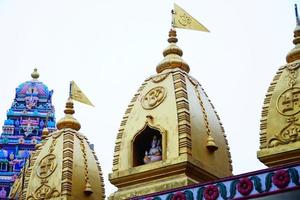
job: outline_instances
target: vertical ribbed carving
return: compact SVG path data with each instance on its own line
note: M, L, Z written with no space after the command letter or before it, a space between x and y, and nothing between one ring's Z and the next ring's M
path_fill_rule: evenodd
M176 71L172 73L173 77L176 101L177 111L178 123L179 145L179 155L183 154L187 154L191 155L192 153L191 131L190 118L188 99L186 87L186 76L183 71L177 70Z
M118 170L119 168L119 156L121 147L121 143L124 131L124 128L126 124L128 117L134 105L140 94L140 93L144 88L146 84L146 83L149 79L149 78L144 81L144 82L138 90L130 102L121 122L119 130L117 136L115 144L114 153L113 164L113 168L112 170L113 172Z
M71 196L72 186L72 178L73 162L73 158L74 138L74 134L70 132L65 132L63 136L63 158L62 175L61 190L61 194L64 195Z
M270 104L271 98L272 96L277 83L280 78L282 73L285 68L285 66L279 68L269 87L263 104L260 123L260 148L266 148L267 146L267 118L269 111Z

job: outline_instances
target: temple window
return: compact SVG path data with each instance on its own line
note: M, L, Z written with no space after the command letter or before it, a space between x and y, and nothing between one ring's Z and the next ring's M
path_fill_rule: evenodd
M163 152L162 145L162 136L159 130L152 128L147 125L145 129L136 136L133 142L133 166L137 166L150 163L157 161L162 160L162 150Z

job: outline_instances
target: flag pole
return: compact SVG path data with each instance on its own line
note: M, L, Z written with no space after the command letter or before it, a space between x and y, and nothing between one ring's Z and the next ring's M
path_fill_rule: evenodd
M300 25L299 17L298 12L297 4L295 4L295 9L296 21L297 25Z
M174 17L175 13L175 11L173 8L171 11L171 28L174 29L175 27L174 28L175 20L175 15Z
M69 99L72 99L72 81L70 81L69 90Z

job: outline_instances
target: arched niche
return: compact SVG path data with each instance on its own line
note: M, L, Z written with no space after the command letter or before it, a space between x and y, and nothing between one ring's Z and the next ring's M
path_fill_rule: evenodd
M160 141L161 153L161 159L162 161L165 157L166 146L165 143L165 136L164 131L159 128L146 123L146 124L143 129L136 134L132 141L132 155L131 153L132 159L132 166L134 167L142 165L145 165L144 159L145 157L145 152L147 151L149 152L151 148L152 142L154 137L156 137L156 139Z

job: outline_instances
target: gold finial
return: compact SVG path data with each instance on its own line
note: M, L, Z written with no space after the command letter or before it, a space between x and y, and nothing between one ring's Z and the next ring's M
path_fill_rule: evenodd
M191 71L190 70L189 66L181 57L183 54L183 52L176 44L178 40L176 36L177 36L176 31L175 29L171 29L169 32L169 36L168 41L170 44L163 52L164 58L157 66L156 69L157 73L159 73L167 69L170 69L179 68L187 72Z
M43 141L45 138L47 138L48 134L49 136L49 131L47 127L44 127L42 131L42 137L41 137Z
M217 150L218 148L218 147L215 142L213 137L210 135L209 135L207 139L207 145L206 146L209 151L213 152Z
M66 107L64 111L65 115L63 118L58 121L57 126L58 129L70 128L75 130L78 131L81 127L80 123L73 117L73 115L75 112L73 108L73 103L72 99L69 98L66 104Z
M295 46L288 54L286 58L287 62L290 63L292 62L300 59L300 21L299 19L297 6L295 3L295 7L296 23L296 27L294 31L294 38L293 42L295 45Z
M39 78L39 74L36 67L35 69L34 67L34 71L31 73L31 77L34 79L38 79Z

